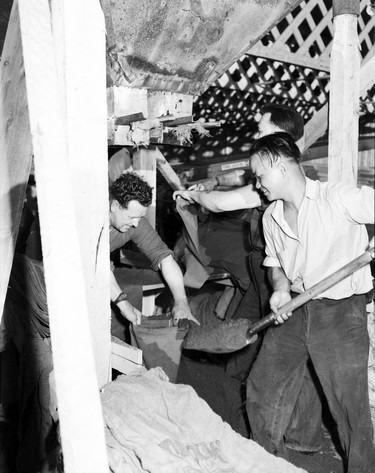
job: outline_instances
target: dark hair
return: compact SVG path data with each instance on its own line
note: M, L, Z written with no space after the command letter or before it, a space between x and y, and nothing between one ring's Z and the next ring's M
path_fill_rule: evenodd
M290 107L281 105L269 104L265 106L261 109L262 116L266 113L270 113L270 121L275 125L291 135L294 141L298 141L302 137L304 133L304 121L301 115L297 111Z
M130 201L137 201L142 205L146 207L150 205L152 201L152 188L144 179L134 172L126 172L119 177L112 185L109 190L110 196L110 201L117 200L122 207L126 209Z
M268 159L271 166L275 163L277 159L281 157L295 164L299 164L301 157L301 153L292 136L287 133L282 132L279 132L264 136L255 141L250 150L250 157L257 154L262 158L265 157Z

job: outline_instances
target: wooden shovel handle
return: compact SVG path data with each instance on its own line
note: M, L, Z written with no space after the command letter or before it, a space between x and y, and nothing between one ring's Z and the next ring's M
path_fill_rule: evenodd
M270 314L251 326L246 333L246 340L250 343L251 336L268 327L274 323L278 315L292 311L301 306L312 299L316 296L333 286L351 274L372 261L372 249L367 251L352 261L318 283L313 286L305 292L300 294L284 305L275 313Z

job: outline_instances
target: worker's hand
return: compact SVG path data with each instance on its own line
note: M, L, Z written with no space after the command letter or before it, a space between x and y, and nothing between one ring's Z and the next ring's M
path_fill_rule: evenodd
M281 307L292 299L289 292L287 291L274 291L269 301L271 310L276 314L279 308ZM280 324L285 323L283 322L289 319L289 318L292 314L291 310L290 312L285 313L278 315L275 321L275 324Z
M186 298L182 299L180 299L175 301L172 311L173 317L173 321L174 325L178 324L179 320L184 319L190 320L192 321L198 325L200 325L199 321L191 314L191 311L188 302Z
M196 192L195 191L183 190L178 190L173 193L173 199L176 200L177 200L178 197L183 199L189 203L190 204L194 204L195 202L195 201L192 197L192 192Z
M138 310L127 301L126 300L118 303L117 306L119 309L123 317L124 317L130 322L134 325L140 325L141 323L141 319L142 315L140 311Z

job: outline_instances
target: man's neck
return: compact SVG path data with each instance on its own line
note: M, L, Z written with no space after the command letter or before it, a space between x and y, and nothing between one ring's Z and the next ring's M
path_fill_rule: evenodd
M298 173L291 179L289 184L287 187L289 191L283 200L284 202L284 208L293 209L298 212L304 198L306 190L306 177L302 174Z

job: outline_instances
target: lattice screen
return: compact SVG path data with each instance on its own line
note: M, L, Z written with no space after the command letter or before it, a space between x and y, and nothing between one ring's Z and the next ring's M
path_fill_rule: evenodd
M194 106L195 117L226 121L222 130L212 132L213 138L198 139L194 148L197 155L228 155L240 153L246 150L256 128L255 122L259 119L261 107L268 103L277 103L292 106L300 112L306 121L328 101L329 85L329 57L334 33L332 17L332 0L310 0L304 1L276 26L251 50L230 67L202 96L196 98ZM374 9L368 0L362 0L360 4L360 14L358 21L359 41L363 60L374 54L375 36L375 20ZM360 135L374 135L375 131L375 86L360 98Z

